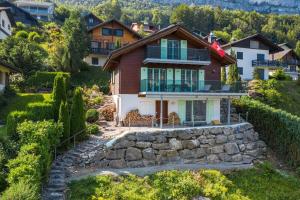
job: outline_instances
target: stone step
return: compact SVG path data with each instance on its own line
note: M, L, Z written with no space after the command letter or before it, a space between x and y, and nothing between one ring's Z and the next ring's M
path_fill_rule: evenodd
M50 174L49 176L49 180L52 179L64 179L65 178L65 174Z
M51 170L50 173L50 175L55 175L53 174L58 175L56 174L63 175L64 173L64 171L62 170Z
M56 193L60 192L64 192L65 188L64 186L56 187L54 185L54 187L51 185L47 187L47 191L50 192L58 192Z
M51 200L64 200L64 194L62 193L57 192L53 192L49 194L48 199Z

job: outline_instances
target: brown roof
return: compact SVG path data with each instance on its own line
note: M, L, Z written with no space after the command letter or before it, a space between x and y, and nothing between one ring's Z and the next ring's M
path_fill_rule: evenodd
M222 46L224 48L230 48L230 47L235 45L243 41L250 39L255 39L260 41L266 45L270 47L270 51L271 53L275 53L284 50L281 47L274 43L273 42L262 35L258 33L259 34L256 34L246 37L242 39L231 42Z
M105 63L104 65L104 69L108 69L113 62L113 60L124 54L128 53L136 49L137 48L150 43L159 39L166 36L176 32L180 32L183 36L184 35L194 42L202 45L209 49L210 49L211 55L218 59L221 63L221 64L226 65L232 64L236 62L235 58L227 54L222 58L222 57L218 55L217 51L213 49L209 43L203 39L190 32L179 24L174 24L160 30L159 31L144 38L134 42L130 44L116 50L112 51Z
M0 66L2 66L9 69L13 72L21 72L21 70L20 69L10 65L0 60Z
M117 23L121 26L125 28L127 30L133 34L138 38L139 38L139 39L143 37L129 27L124 24L121 22L115 19L113 19L111 20L106 21L88 29L88 32L90 32L94 29L105 25L113 22Z
M16 25L14 18L11 12L11 9L8 7L0 7L0 11L5 11L6 12L11 24L11 25L15 27Z
M298 55L293 51L295 50L289 49L287 50L281 51L270 55L270 58L274 58L274 60L278 60L282 59L287 55L290 53L294 57L298 60L300 60Z

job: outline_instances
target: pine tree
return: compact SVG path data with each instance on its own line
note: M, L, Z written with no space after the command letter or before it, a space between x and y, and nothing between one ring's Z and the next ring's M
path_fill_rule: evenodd
M229 66L229 67L227 79L227 84L232 84L240 80L240 76L239 76L237 64L236 63ZM235 53L232 49L230 53L232 55L230 56L236 57L235 54Z
M258 68L255 68L253 72L253 79L258 80L260 80L260 76L258 70Z
M70 116L68 107L68 103L62 101L60 107L59 112L59 116L58 121L63 124L63 136L61 140L62 141L64 141L70 137ZM69 145L69 141L68 140L67 145Z
M86 128L85 123L85 119L84 104L82 94L82 89L78 87L75 90L72 102L71 111L71 129L70 127L71 133L72 135L77 133L85 129ZM83 133L79 135L81 139L84 138L85 134L86 133Z
M53 106L54 118L57 122L58 118L60 105L62 101L66 101L66 88L65 84L66 82L62 74L57 74L54 80L52 96L53 96Z
M226 83L226 69L227 68L223 67L221 69L221 81L224 83Z

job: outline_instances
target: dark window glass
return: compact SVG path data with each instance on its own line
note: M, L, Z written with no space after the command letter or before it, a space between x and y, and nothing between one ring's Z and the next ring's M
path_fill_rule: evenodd
M200 100L197 100L193 101L193 109L194 121L205 121L206 119L206 102Z
M192 121L192 101L186 101L186 120L187 122Z
M98 65L99 63L99 61L97 57L92 57L92 64L94 65Z
M296 66L290 66L290 71L292 72L296 72L297 71Z
M243 58L243 52L237 52L237 59L238 59L242 60Z
M114 29L114 34L115 36L119 36L122 37L123 35L123 30L121 29Z
M266 60L265 59L265 55L263 54L257 54L257 60L262 61Z
M102 28L102 35L105 36L111 36L112 34L112 29L106 28Z
M2 20L2 27L5 27L5 22L6 21Z
M243 68L242 67L238 67L238 73L241 75L243 75Z

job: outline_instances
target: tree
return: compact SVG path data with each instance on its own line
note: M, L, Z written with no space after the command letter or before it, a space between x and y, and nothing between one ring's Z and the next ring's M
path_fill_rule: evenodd
M240 80L240 77L239 76L237 64L236 63L231 65L230 64L228 72L227 81L228 84L232 84ZM235 54L235 53L232 49L230 53L232 55L230 56L236 57Z
M57 74L54 80L52 96L53 96L53 106L54 118L57 122L59 115L59 111L61 103L66 101L66 88L65 83L66 83L62 74Z
M185 4L182 4L175 8L175 9L172 13L172 14L170 18L170 23L177 23L181 24L190 29L193 29L193 14L191 8Z
M225 67L221 67L221 81L225 83L226 83L226 68Z
M258 69L259 70L258 68L254 68L253 75L253 79L256 80L260 80L261 79L259 73Z
M73 11L70 16L65 22L62 28L65 34L65 40L63 57L64 57L63 66L65 70L74 73L78 72L83 64L83 58L87 56L89 52L89 45L90 41L85 22L78 11Z
M109 0L104 3L97 6L95 8L93 11L96 15L105 20L115 19L119 20L121 18L122 14L121 7L118 1L119 0Z
M152 12L152 23L156 25L158 25L162 24L162 16L161 12L157 9L153 9Z
M72 102L71 111L71 123L70 130L72 135L84 130L86 127L85 123L85 119L84 104L82 94L82 89L78 87L75 90ZM81 138L83 138L85 136L85 132L83 132L80 137Z
M297 41L295 51L298 56L300 56L300 41Z
M61 140L62 141L63 141L67 140L70 136L70 116L69 112L68 103L63 101L62 101L60 105L59 112L59 116L58 121L62 123L63 125L63 136ZM69 141L66 143L69 144Z

